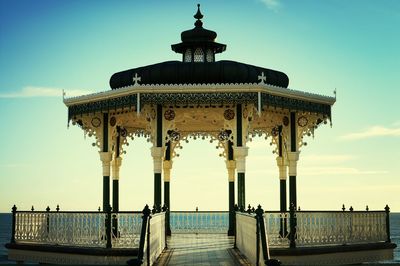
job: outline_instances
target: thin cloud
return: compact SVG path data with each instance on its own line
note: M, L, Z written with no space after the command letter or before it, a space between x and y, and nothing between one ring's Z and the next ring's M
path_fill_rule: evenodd
M398 137L400 136L400 129L399 127L395 128L389 128L381 126L373 126L362 132L359 132L351 133L341 136L340 139L345 140L357 140L375 137L389 136Z
M341 154L331 155L327 154L329 155L311 155L303 156L303 158L300 154L300 160L303 162L317 164L326 164L324 163L330 164L346 162L352 160L354 160L356 157L352 155Z
M13 92L0 93L0 98L22 98L43 97L62 97L63 93L63 88L39 87L32 86L28 86L23 88L19 91ZM72 97L93 93L93 91L88 90L70 89L66 89L65 92L67 97Z
M361 170L356 168L348 167L307 167L301 168L301 166L298 170L298 174L301 175L313 176L334 175L379 175L386 174L390 173L388 171L380 170Z
M262 3L269 9L275 12L277 12L281 6L281 4L279 0L258 0Z

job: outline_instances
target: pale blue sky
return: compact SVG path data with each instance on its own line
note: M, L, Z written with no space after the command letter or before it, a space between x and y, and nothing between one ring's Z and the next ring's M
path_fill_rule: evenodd
M325 126L318 129L315 136L302 151L298 171L298 204L304 209L340 209L342 203L362 210L367 203L371 209L382 209L388 203L394 211L400 211L400 175L397 167L400 161L400 51L400 2L395 0L369 1L341 1L337 0L313 1L245 0L229 1L201 1L204 27L218 32L218 42L227 44L227 51L218 56L217 60L233 60L283 71L290 77L289 88L333 96L333 89L337 89L337 102L333 108L333 127ZM171 51L170 45L180 41L180 33L193 27L197 1L13 1L1 0L0 5L0 178L0 212L8 212L14 203L23 210L33 205L38 209L59 204L64 209L94 210L101 205L102 189L101 165L97 151L79 128L72 126L67 130L67 109L62 102L61 90L65 89L69 96L107 90L110 76L119 71L168 60L180 60L181 56ZM219 158L213 144L197 141L185 145L180 157L175 160L171 182L172 209L228 209L228 179L223 159ZM145 203L152 204L153 194L152 162L148 143L138 138L128 147L121 170L120 205L123 210L141 209ZM265 209L275 210L279 208L279 184L277 167L268 140L258 139L250 143L246 181L247 204L261 203Z

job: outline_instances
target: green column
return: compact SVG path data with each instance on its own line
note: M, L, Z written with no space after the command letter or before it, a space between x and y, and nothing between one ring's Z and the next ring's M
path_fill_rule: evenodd
M155 159L159 160L160 165L159 166L160 170L158 173L155 169L154 176L154 204L157 208L161 208L161 196L162 194L161 189L162 191L161 184L161 157ZM162 135L163 123L162 105L158 104L156 108L156 147L160 149L163 145L163 139ZM160 154L156 156L162 156Z
M234 206L235 202L234 195L234 182L230 181L229 184L229 225L228 234L229 236L233 236L235 233L235 213Z
M110 205L110 178L109 174L107 175L103 175L103 211L106 211ZM108 152L108 113L104 113L103 116L103 143L102 151L104 152Z
M246 208L245 203L245 173L239 173L237 174L238 180L237 178L238 188L238 204L239 208L242 207Z
M296 124L296 113L291 111L290 116L290 134L291 142L290 151L292 152L296 152L297 150L297 144L296 131L297 133ZM290 175L289 178L289 202L290 200L289 206L293 205L296 210L297 208L297 192L296 179L296 175Z
M170 182L168 181L164 181L164 203L165 205L168 209L166 213L166 233L167 235L171 235L170 222L170 186Z
M161 173L154 173L154 205L157 207L161 207Z

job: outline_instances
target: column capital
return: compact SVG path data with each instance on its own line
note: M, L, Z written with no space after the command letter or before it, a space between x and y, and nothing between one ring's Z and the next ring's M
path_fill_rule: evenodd
M173 162L170 160L164 160L163 163L163 170L164 178L164 182L170 182L171 169L172 169Z
M289 171L289 176L296 176L297 174L297 162L299 159L300 150L296 152L288 152Z
M286 180L287 178L287 168L288 164L284 157L278 156L276 158L278 169L279 167L279 179L282 180Z
M298 161L299 159L299 157L300 151L295 151L297 152L288 152L288 159L289 163L292 161Z
M100 158L100 159L102 162L103 172L103 176L110 176L110 163L112 159L112 153L110 152L99 152Z
M153 163L154 173L161 173L162 171L162 166L163 148L161 147L153 147L155 146L151 147L151 155L153 158Z
M236 163L237 171L241 173L245 173L246 167L246 156L247 158L249 148L245 146L241 146L239 147L235 146L234 148L233 146L234 152L234 157L236 161Z
M119 173L120 167L122 163L122 158L120 157L116 157L112 162L111 167L112 165L112 174L113 180L119 180Z
M245 157L249 154L248 153L249 148L245 146L239 146L241 147L235 146L233 147L235 160L236 158L240 158Z
M229 182L234 182L235 178L235 176L236 162L233 160L226 160L225 163L226 161L226 165L228 172L228 178Z

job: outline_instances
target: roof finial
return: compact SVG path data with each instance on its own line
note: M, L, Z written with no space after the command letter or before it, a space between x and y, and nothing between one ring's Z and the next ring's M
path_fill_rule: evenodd
M203 24L201 20L203 17L203 16L200 10L200 4L197 4L198 9L196 14L194 16L195 20L196 18L197 20L194 25L197 27L202 27Z

